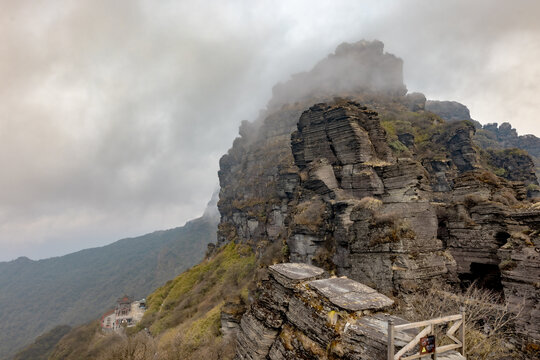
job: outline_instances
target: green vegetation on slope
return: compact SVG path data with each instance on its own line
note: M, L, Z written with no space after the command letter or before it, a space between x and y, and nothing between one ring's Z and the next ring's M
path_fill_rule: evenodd
M71 327L66 325L59 325L48 332L38 337L35 342L25 348L14 356L13 360L47 360L50 354L60 339L71 330Z
M165 360L178 359L225 359L233 357L231 339L224 339L220 333L220 316L223 305L227 302L243 303L247 301L248 288L253 282L255 277L256 261L255 255L249 246L230 243L217 251L213 257L204 261L171 280L147 297L148 310L137 327L128 329L128 336L102 335L98 328L87 325L74 330L60 341L50 359L55 360L87 359L77 354L93 354L95 358L112 360L133 359L145 359L150 348L155 359Z
M139 329L147 327L153 335L159 335L165 330L175 327L188 318L193 318L194 314L205 314L233 294L233 296L243 289L247 290L246 286L255 266L255 259L250 247L243 245L238 245L231 243L224 247L213 259L207 260L185 272L147 297L148 309L143 319L139 325Z
M89 360L94 360L98 358L103 349L109 348L122 341L121 336L114 334L104 335L99 331L100 327L99 321L94 321L85 325L76 328L71 331L60 340L48 358L50 360L62 360L66 359Z
M138 298L144 297L156 288L202 259L208 243L216 240L217 219L201 218L190 222L183 227L153 233L135 238L121 240L107 246L86 250L60 257L37 261L21 258L14 261L0 264L0 359L5 359L17 349L30 343L35 337L60 324L76 325L96 318L113 305L118 297L125 294Z

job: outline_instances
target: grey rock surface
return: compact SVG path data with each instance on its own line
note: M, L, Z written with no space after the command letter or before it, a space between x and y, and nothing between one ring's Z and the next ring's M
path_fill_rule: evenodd
M471 120L470 113L469 109L464 105L458 102L452 101L446 101L428 100L425 104L425 110L432 112L440 116L445 120L452 121Z
M384 337L380 334L385 331L386 322L380 317L375 318L373 314L392 305L393 301L371 288L352 280L344 278L329 278L314 280L308 280L315 276L319 276L325 272L313 266L287 263L271 266L268 277L261 285L261 294L242 319L237 341L237 359L267 359L326 358L328 351L341 351L344 344L349 354L357 353L356 359L368 359L372 354L386 352ZM280 277L285 277L292 281L296 281L294 285L287 288L279 281ZM377 330L367 331L361 320L367 324L372 317L371 326ZM402 319L394 318L397 323L403 323ZM349 334L356 333L360 340ZM407 343L399 340L398 344ZM405 334L409 340L412 336Z
M287 256L289 261L315 265L339 276L347 276L391 297L395 296L405 301L408 295L441 282L458 289L474 282L495 291L509 301L514 310L519 311L518 304L525 301L528 313L518 327L519 334L540 341L538 315L536 259L531 252L537 247L539 225L525 211L535 184L533 164L538 158L512 152L489 157L489 148L501 143L499 150L519 144L533 154L539 143L532 136L520 137L508 124L480 126L471 120L467 108L456 103L426 101L422 94L405 95L399 59L384 53L381 43L365 43L344 45L315 68L274 89L274 98L254 123L243 122L231 149L220 161L220 199L218 205L221 215L217 247L232 240L246 243L261 252L271 244ZM270 300L265 306L284 315L289 305L288 292L294 290L299 282L275 271L272 291L263 291ZM270 347L277 354L297 345L283 341ZM375 77L367 81L365 70L368 65ZM347 70L334 72L334 65L344 65ZM307 314L291 315L300 322ZM388 78L379 76L381 71L388 71ZM342 79L345 86L336 86Z

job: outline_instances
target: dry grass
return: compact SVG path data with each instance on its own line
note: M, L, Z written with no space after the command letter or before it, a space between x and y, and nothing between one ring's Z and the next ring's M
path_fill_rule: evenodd
M529 209L534 211L539 210L540 210L540 202L535 202L537 203L532 204Z
M217 251L215 256L188 270L149 296L147 312L135 330L142 330L137 334L128 338L103 360L121 359L139 360L140 349L154 346L152 356L141 359L171 360L188 359L231 359L233 355L232 338L223 338L219 332L221 309L225 301L232 298L247 297L247 288L254 281L255 269L255 256L251 248L245 245L230 243ZM144 328L148 328L153 339L152 345L142 334L146 334Z
M145 360L154 358L157 348L156 342L152 337L145 333L140 333L132 337L124 337L120 343L113 346L107 351L105 353L98 357L98 360Z
M373 212L377 211L381 208L383 204L381 200L371 197L365 197L360 200L358 206L367 209Z
M370 241L371 246L388 243L397 243L404 239L413 239L416 237L416 233L411 228L410 223L406 220L400 219L398 213L390 213L386 214L379 214L374 216L372 226L380 229L379 233L373 236Z
M400 311L402 315L412 321L419 321L452 314L458 314L461 306L465 308L466 316L466 344L467 358L471 360L496 360L506 357L518 359L522 356L527 356L518 352L511 344L515 335L513 325L514 321L520 316L520 312L514 313L509 310L508 305L500 302L500 296L488 290L476 288L474 284L462 293L453 293L441 287L435 287L423 292L419 292L407 298L407 308ZM441 335L443 329L437 329Z
M323 201L318 200L313 201L307 201L302 203L297 206L297 211L294 216L293 220L295 224L305 226L314 231L317 231L323 223L324 219L324 214L326 207Z

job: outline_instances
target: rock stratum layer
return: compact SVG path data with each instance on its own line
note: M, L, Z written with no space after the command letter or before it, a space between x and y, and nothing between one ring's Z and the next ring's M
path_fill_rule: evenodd
M233 241L249 244L258 249L276 246L294 262L312 264L367 285L382 293L402 298L435 282L444 282L456 287L464 287L473 282L497 292L509 302L516 312L524 306L516 331L533 342L539 342L540 307L538 296L540 238L538 223L539 211L531 200L537 182L531 157L525 151L491 148L482 140L486 135L460 105L456 117L451 116L455 104L443 104L442 109L449 122L427 109L439 109L421 94L405 94L401 60L383 52L382 43L359 42L340 46L336 52L307 72L274 89L274 98L259 119L252 123L244 122L240 128L240 136L220 162L219 176L221 187L219 206L221 217L218 234L218 245ZM262 334L275 334L276 324L266 324L271 333L261 328ZM252 308L243 318L257 317ZM321 79L332 79L322 86Z
M310 265L299 263L285 263L271 266L267 277L262 283L263 293L241 320L237 338L237 359L246 360L324 359L355 359L362 360L385 359L387 352L387 335L388 321L392 320L396 325L407 323L402 319L383 312L395 302L369 287L347 278L325 277L324 270ZM414 331L397 331L395 335L396 352L416 336ZM442 359L463 359L459 354L452 352L438 357Z

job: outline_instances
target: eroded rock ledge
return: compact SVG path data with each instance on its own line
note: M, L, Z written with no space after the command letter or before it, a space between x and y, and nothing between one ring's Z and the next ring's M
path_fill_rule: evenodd
M387 351L386 344L387 322L392 318L397 325L405 320L384 313L384 310L393 305L394 301L384 295L365 285L344 277L328 277L324 270L308 264L294 263L270 265L267 278L261 284L262 293L241 320L237 338L237 359L317 359L336 358L359 359L383 359ZM409 333L397 333L397 346L404 346L414 335Z

